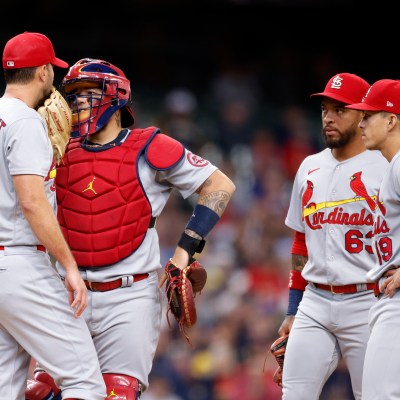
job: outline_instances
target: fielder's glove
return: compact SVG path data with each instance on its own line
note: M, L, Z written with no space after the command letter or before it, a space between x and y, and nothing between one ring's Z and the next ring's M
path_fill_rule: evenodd
M207 280L207 273L204 267L197 261L192 258L189 265L183 269L178 268L170 259L164 268L167 275L166 286L166 291L168 303L167 316L168 323L170 326L169 315L170 311L178 322L181 331L190 345L190 342L185 330L185 328L190 328L196 323L197 319L196 307L194 299L197 293L201 293Z
M282 376L284 360L285 352L288 339L289 335L284 335L280 337L270 346L270 351L275 358L278 364L278 367L275 372L273 378L274 382L278 384L278 385L282 387Z
M53 85L51 95L45 100L43 105L37 110L45 121L48 128L48 134L53 147L54 158L57 163L61 160L65 152L66 146L69 140L72 124L72 112L67 102L58 90Z

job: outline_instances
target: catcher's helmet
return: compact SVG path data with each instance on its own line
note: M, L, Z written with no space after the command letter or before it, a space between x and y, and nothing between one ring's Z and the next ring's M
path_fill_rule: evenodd
M104 60L86 58L78 61L71 67L61 83L61 90L67 99L73 111L71 137L77 137L94 133L100 130L117 110L121 108L121 119L122 127L126 128L134 124L134 120L133 113L131 109L131 99L130 82L121 69ZM93 88L98 86L102 91L100 97L94 94L83 96L89 98L89 108L79 110L77 99L82 96L74 92L77 87Z

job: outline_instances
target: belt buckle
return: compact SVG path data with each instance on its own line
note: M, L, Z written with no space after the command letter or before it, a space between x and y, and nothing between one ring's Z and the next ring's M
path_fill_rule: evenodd
M122 276L121 279L121 288L126 287L131 287L134 282L134 276L130 275L126 275L128 276Z

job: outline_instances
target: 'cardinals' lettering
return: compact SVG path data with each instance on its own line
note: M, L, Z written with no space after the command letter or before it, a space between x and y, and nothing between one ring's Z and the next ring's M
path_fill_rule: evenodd
M378 216L374 224L374 235L382 234L387 233L391 230L389 228L387 225L386 221L379 216Z
M310 228L314 230L321 229L323 224L347 225L356 226L366 225L369 226L373 226L373 218L371 214L366 215L366 210L364 209L359 213L353 213L351 214L343 212L343 208L337 206L333 211L327 214L327 216L325 212L319 212L305 218L306 223Z

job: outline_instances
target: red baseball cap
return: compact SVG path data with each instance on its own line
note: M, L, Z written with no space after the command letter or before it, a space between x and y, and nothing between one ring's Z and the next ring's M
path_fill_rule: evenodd
M55 52L51 41L43 34L31 32L25 32L10 39L6 44L3 53L3 69L13 69L34 67L50 63L55 66L63 68L67 68L68 64L55 56Z
M311 94L311 97L316 96L322 96L326 97L342 102L346 104L350 104L360 102L370 86L369 83L360 77L354 74L346 73L340 73L333 76L328 82L324 90L324 92Z
M396 114L400 114L400 80L383 79L375 82L369 89L362 100L362 102L360 102L346 106L348 108L365 111L383 111Z

